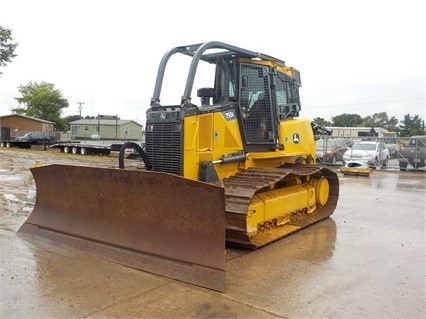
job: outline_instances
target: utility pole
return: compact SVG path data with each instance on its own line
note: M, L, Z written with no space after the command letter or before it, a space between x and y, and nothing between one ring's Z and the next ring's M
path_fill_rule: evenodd
M84 102L77 102L78 105L79 103L79 115L81 119L82 117L81 112L82 108L82 104L84 104Z
M100 139L100 114L98 114L98 127L97 132L98 130L97 134L98 132L98 139Z
M116 114L116 141L118 138L118 114Z

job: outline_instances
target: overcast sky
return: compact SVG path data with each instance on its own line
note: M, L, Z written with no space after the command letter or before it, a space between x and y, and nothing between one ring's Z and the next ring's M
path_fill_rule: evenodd
M102 114L117 115L122 119L132 119L144 124L146 111L152 97L158 65L164 53L172 47L209 41L220 41L273 56L300 70L302 78L301 98L302 102L302 116L312 118L321 117L327 120L342 113L355 113L363 117L384 111L402 121L405 114L416 115L426 119L426 5L424 0L387 1L371 0L342 1L334 0L304 0L250 1L229 0L201 1L191 0L169 1L157 0L152 2L124 0L116 1L74 0L70 1L26 0L0 1L0 25L12 29L14 38L19 44L16 51L18 55L9 65L1 69L3 73L0 79L0 115L11 114L10 109L19 106L13 97L19 97L18 86L32 81L53 83L70 103L63 116L79 114L78 102L82 102L82 116ZM186 84L180 81L175 84L172 96L161 96L163 102L167 100L178 105Z

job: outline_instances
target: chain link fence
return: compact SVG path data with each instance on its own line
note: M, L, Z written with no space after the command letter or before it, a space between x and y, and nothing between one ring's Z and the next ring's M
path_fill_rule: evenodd
M425 152L426 136L416 136L411 138L377 137L355 138L336 137L326 136L316 136L316 159L319 164L335 166L339 167L344 165L349 161L354 161L365 162L369 167L392 170L425 170Z

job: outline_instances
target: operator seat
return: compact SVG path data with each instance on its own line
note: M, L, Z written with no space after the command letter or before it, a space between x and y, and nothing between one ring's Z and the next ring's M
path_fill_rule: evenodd
M249 114L249 126L250 136L255 137L256 140L268 140L268 132L272 131L272 124L271 111L269 99L264 93L260 93L257 100L250 109Z

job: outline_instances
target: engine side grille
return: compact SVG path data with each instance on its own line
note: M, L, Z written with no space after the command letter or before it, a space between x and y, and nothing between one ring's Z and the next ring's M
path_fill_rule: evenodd
M177 123L158 123L152 124L151 129L146 131L146 142L145 140L146 153L150 163L153 165L153 170L157 171L170 173L182 176L182 137L181 122Z

